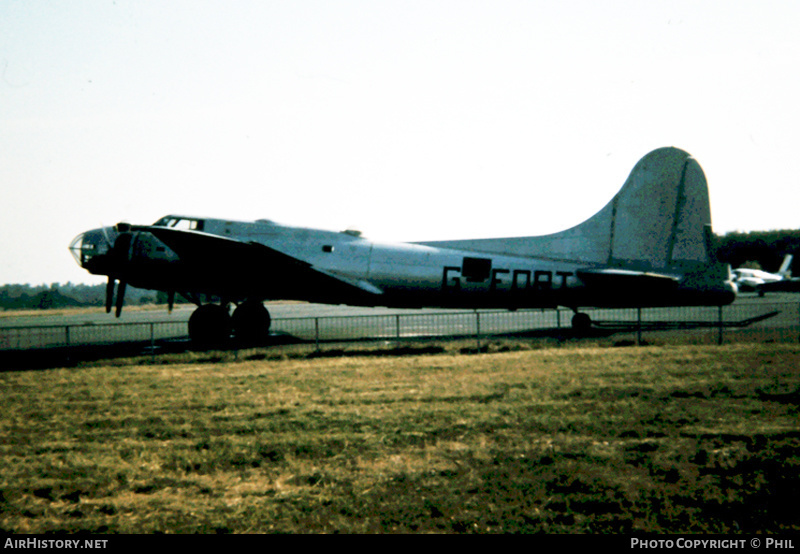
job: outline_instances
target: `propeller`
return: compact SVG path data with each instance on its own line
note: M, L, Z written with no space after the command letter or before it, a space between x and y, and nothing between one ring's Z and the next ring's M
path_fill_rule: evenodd
M109 251L112 247L113 249L113 244L110 238L109 237L107 228L103 225L101 223L101 230L107 245L108 245Z
M106 309L106 313L110 313L113 302L114 291L115 285L115 279L111 276L109 276L108 281L106 288L106 300L105 305Z
M116 303L114 303L114 289L117 281L112 277L109 277L106 289L106 301L105 305L106 309L106 313L110 313L112 305L115 305L115 315L118 319L121 315L124 304L124 298L127 286L127 282L120 280L117 292Z
M106 228L102 227L103 234L109 247L109 256L116 263L113 263L113 271L120 274L124 272L125 266L130 262L132 254L131 246L134 239L133 235L130 231L130 225L118 224L115 229L119 234L112 245ZM108 280L106 287L106 297L105 302L106 312L110 313L112 305L115 305L115 316L119 318L122 312L127 284L126 280L120 279L116 297L116 304L114 301L114 289L117 281L113 274L110 274Z
M121 280L119 284L117 295L116 304L116 310L115 314L118 319L121 314L124 302L124 298L126 290L127 284L126 282Z

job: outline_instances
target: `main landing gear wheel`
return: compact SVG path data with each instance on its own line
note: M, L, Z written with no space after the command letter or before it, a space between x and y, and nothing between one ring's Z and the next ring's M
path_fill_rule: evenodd
M591 329L592 323L590 316L584 313L576 312L572 319L572 327L575 332L579 334L586 334Z
M190 317L188 324L190 340L199 346L221 346L230 338L232 327L231 318L226 307L216 304L206 304L197 308Z
M238 306L234 311L232 318L232 325L235 338L240 341L250 343L256 343L265 340L268 336L271 320L270 314L261 302L253 301L246 301Z

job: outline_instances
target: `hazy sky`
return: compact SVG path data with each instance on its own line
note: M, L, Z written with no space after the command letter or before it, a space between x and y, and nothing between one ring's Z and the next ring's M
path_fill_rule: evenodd
M659 146L679 146L697 157L709 181L714 231L798 228L800 159L800 1L414 1L0 0L0 283L103 282L76 266L66 247L81 231L122 221L149 223L168 213L276 221L339 230L352 226L380 240L424 240L529 235L553 232L579 223L610 201L640 157Z

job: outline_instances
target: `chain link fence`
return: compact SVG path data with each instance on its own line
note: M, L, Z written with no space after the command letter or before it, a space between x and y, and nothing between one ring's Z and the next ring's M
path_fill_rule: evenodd
M326 342L372 340L403 340L449 338L474 338L478 344L491 337L574 336L571 327L572 311L564 309L550 310L495 311L491 310L424 312L405 311L391 314L275 318L272 323L271 338L282 343L312 343L318 345ZM658 337L672 340L709 343L753 341L796 342L800 339L800 302L753 301L736 303L722 308L712 307L651 308L635 309L588 309L584 312L591 317L593 325L588 334L592 336L613 336L619 340L629 340L643 343ZM150 322L0 327L0 350L25 350L124 343L143 343L153 345L163 340L187 340L187 323L183 320Z
M0 350L21 350L121 343L130 342L153 342L166 339L180 338L187 335L187 323L183 321L156 321L149 322L94 324L0 327Z

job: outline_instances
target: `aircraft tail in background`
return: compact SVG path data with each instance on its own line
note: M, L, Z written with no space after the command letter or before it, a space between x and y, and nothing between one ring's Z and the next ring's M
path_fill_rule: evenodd
M783 278L787 279L791 278L792 273L791 270L791 266L793 258L793 254L787 254L784 258L783 262L777 273L779 275Z

